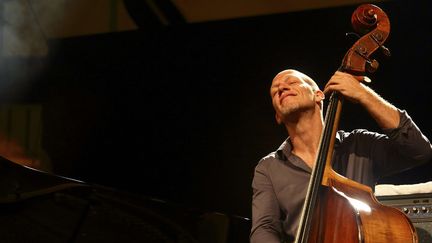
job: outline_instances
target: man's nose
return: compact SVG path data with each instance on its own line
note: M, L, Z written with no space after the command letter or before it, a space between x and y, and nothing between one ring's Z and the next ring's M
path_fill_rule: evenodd
M281 83L278 87L279 92L282 92L290 89L290 86L289 85L285 83Z

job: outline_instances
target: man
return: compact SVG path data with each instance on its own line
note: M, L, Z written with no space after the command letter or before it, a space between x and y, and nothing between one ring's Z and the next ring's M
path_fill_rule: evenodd
M363 184L373 187L380 176L404 170L419 165L428 161L432 158L432 147L428 139L424 136L405 111L399 109L385 100L368 87L359 81L363 77L356 77L346 73L337 71L328 82L322 92L310 77L298 71L290 69L278 73L273 80L270 90L271 97L277 123L285 126L289 136L277 150L262 158L256 167L252 185L253 189L251 243L268 243L294 240L298 226L305 197L311 173L318 152L321 133L324 127L323 110L323 102L325 94L329 94L333 91L337 92L347 100L357 103L364 107L382 130L382 134L368 131L364 129L357 129L350 132L338 131L337 133L332 162L333 169L340 174Z

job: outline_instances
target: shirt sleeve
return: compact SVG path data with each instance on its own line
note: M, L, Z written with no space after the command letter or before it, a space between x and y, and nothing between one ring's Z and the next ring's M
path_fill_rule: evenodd
M382 137L379 143L383 140L390 140L390 142L385 141L382 146L376 146L376 154L382 154L386 158L378 158L382 163L377 163L378 167L378 170L382 176L402 171L422 164L431 160L432 156L432 147L430 142L426 136L424 136L420 129L419 129L405 110L399 110L400 118L400 122L398 127L394 129L387 129L383 131L386 136ZM384 153L380 152L379 150L387 152ZM386 149L381 147L386 145Z
M252 183L253 194L252 201L252 227L250 237L250 243L280 243L281 241L280 235L282 231L280 217L280 209L272 185L272 183L266 172L266 168L262 160L255 168L254 177Z

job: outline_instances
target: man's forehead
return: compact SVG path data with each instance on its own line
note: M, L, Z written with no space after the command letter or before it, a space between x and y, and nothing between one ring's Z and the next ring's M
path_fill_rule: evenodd
M273 81L277 79L283 78L284 77L286 78L290 76L294 76L300 78L304 78L304 74L301 73L295 70L287 69L289 70L284 70L278 73L273 80Z
M278 73L274 78L272 82L272 87L274 83L275 85L275 81L280 81L284 82L290 79L291 78L297 78L302 81L310 85L315 90L319 90L319 86L317 85L313 79L312 79L307 75L299 71L292 69L287 69Z

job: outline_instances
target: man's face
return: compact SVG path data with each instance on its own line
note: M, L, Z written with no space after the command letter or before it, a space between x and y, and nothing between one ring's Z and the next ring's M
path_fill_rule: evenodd
M307 78L300 72L293 70L286 70L279 73L273 80L270 90L273 106L276 112L276 117L279 124L283 120L293 118L301 112L316 108L317 103L316 98L316 93L310 84L306 82Z

